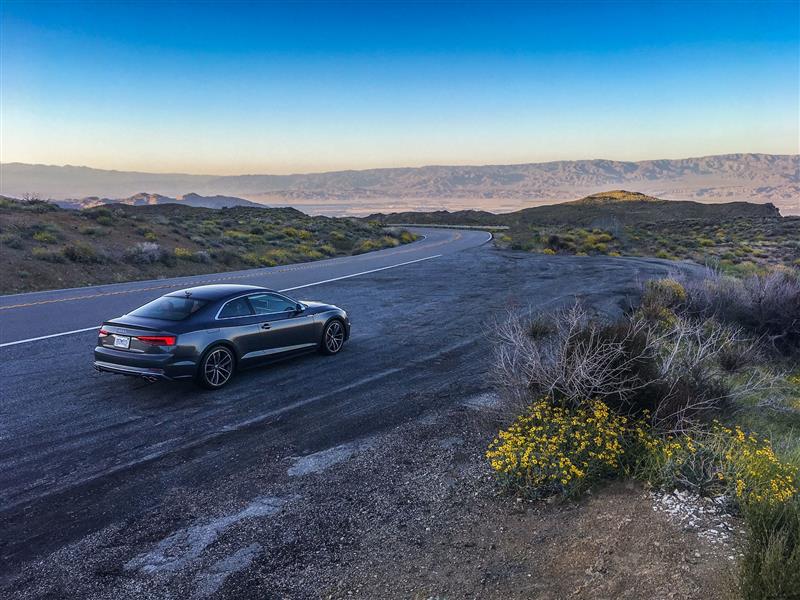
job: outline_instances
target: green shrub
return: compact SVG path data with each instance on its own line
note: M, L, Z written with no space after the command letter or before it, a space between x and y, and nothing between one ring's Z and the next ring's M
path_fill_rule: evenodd
M747 507L744 512L747 533L743 555L739 564L739 590L743 598L750 600L797 600L800 596L800 498L780 505L758 504Z
M406 230L401 231L399 239L400 239L401 243L405 244L413 242L417 239L416 235ZM508 235L503 237L508 238Z
M370 239L366 239L361 242L356 248L354 252L356 254L360 254L380 249L382 247L380 243L374 240Z
M193 253L191 250L181 247L174 247L174 253L175 257L179 259L187 259L189 260L193 259Z
M34 247L32 250L33 257L40 260L57 263L61 263L65 262L65 258L61 252L56 251L41 247Z
M42 243L53 244L57 242L57 237L52 233L48 231L39 231L34 233L32 237L33 240Z
M244 252L241 256L242 261L251 266L258 266L262 264L262 257L258 253L254 252Z
M21 249L23 246L23 242L22 238L18 235L9 233L5 233L0 235L0 243L8 247L16 249Z
M283 236L284 235L287 237L296 238L304 240L308 240L313 239L313 234L309 231L303 229L299 229L294 227L286 227L282 229Z
M93 247L87 244L77 243L66 245L63 250L64 257L73 262L86 263L95 263L102 262L102 258L98 255Z

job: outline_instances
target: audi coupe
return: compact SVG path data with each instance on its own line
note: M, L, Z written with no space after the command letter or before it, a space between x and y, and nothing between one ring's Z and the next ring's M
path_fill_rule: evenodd
M192 379L201 386L211 389L221 388L231 380L237 370L258 365L276 358L316 349L325 354L333 355L339 353L350 334L350 321L345 311L333 305L310 301L299 301L273 290L256 286L234 285L205 285L169 293L117 318L103 322L94 352L94 367L99 371L139 377L152 381Z

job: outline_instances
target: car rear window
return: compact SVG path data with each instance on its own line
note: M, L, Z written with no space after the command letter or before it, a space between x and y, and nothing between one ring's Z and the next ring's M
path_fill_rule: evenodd
M178 321L185 319L202 308L208 302L201 300L181 297L163 296L131 312L130 315L138 317Z

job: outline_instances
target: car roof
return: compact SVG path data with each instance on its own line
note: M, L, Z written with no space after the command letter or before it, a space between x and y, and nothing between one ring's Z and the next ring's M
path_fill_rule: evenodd
M213 301L222 300L243 293L253 292L274 291L268 288L259 286L228 284L216 284L208 285L198 286L172 292L166 295L173 297L190 297L204 300Z

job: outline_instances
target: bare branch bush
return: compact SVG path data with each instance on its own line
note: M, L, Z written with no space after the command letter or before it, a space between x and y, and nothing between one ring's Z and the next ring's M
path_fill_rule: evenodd
M735 386L731 384L723 358L738 353L751 344L740 329L710 319L700 320L679 316L667 323L654 323L635 313L615 323L608 323L592 318L579 303L548 316L546 331L539 324L532 327L530 315L512 314L496 326L495 358L491 375L509 410L516 412L536 398L548 396L561 405L575 408L590 399L599 398L623 412L640 413L646 409L651 413L654 424L667 431L684 430L708 413L716 411L738 396L752 393L769 385L772 377L762 371L753 371Z
M685 313L698 318L713 318L719 321L737 326L764 338L765 342L776 352L789 353L800 345L800 271L785 268L775 268L764 274L754 274L739 280L710 269L703 278L678 277L686 292Z

